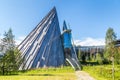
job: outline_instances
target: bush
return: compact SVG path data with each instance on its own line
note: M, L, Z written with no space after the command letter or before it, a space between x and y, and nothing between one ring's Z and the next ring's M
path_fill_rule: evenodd
M96 55L96 59L98 63L98 64L102 65L104 60L100 53L97 53Z

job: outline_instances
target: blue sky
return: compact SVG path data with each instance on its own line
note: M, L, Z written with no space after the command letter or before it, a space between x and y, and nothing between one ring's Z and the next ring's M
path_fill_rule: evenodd
M61 28L64 20L66 20L67 24L69 24L72 31L73 37L76 43L80 43L82 45L89 44L93 45L99 43L99 45L104 43L104 39L106 31L109 27L112 27L116 33L118 37L119 40L120 36L120 28L119 30L120 24L120 0L0 0L0 31L1 37L5 31L6 31L11 27L15 35L16 41L20 42L25 36L29 34L29 33L41 20L53 7L54 6L56 6L57 11L59 19L60 25Z

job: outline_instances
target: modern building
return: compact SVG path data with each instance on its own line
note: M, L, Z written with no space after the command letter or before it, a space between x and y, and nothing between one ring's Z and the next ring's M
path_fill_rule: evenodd
M48 16L44 16L46 17L42 19L42 20L30 33L22 42L18 47L19 51L20 50L22 58L24 58L24 61L20 67L20 69L25 69L25 70L27 69L43 67L57 67L63 65L64 65L65 61L63 49L61 39L60 37L61 35L58 19L57 13L55 7L46 15Z
M59 25L58 17L57 14L55 6L47 15L48 16L44 16L46 17L42 19L42 20L30 33L21 43L18 47L19 51L20 49L21 54L20 54L24 60L19 69L22 70L30 69L34 68L45 67L58 67L64 65L65 65L65 61L67 60L71 65L75 70L77 66L79 69L79 66L77 60L77 56L76 56L74 51L72 47L71 50L72 48L71 52L72 56L68 58L68 56L65 56L64 52L64 48L62 40L62 37Z
M116 46L116 47L120 47L120 39L115 42Z
M91 56L95 58L96 58L96 54L98 53L102 55L103 55L105 46L77 46L75 47L78 58L79 57L80 57L79 53L80 55L81 53L81 59L83 57L88 60L89 60Z

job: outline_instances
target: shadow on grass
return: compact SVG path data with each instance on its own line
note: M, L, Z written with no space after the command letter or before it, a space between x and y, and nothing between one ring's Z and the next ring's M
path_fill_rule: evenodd
M81 62L82 65L92 65L90 66L95 65L99 65L98 62Z
M57 75L49 74L26 74L24 75L22 76L55 76Z
M17 74L8 74L6 75L0 75L1 76L55 76L57 75L49 74L25 74L21 75Z

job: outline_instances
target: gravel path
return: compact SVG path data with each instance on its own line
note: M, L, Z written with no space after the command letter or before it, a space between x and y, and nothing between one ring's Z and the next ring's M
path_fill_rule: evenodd
M76 71L77 80L96 80L92 77L87 73L83 71Z

